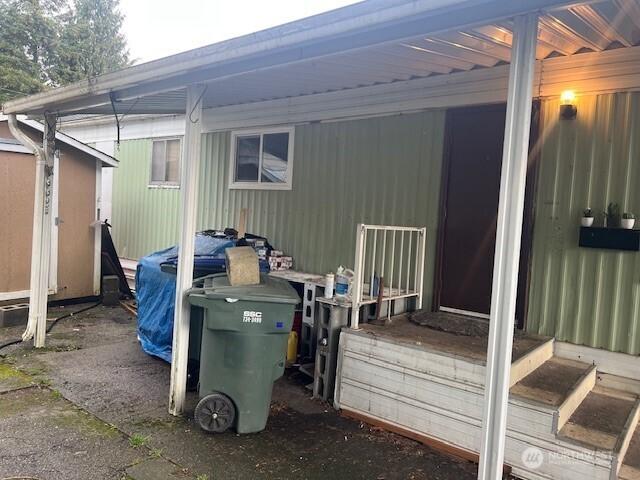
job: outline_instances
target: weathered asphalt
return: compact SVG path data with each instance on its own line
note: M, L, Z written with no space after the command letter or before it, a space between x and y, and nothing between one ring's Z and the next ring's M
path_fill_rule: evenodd
M201 432L191 417L197 399L193 393L188 396L188 408L185 417L175 418L167 413L169 365L144 353L137 342L134 319L123 309L101 307L61 321L47 337L47 349L36 351L26 344L2 350L8 356L0 361L0 480L11 477L45 479L148 479L169 478L228 479L411 479L460 480L476 478L476 465L449 457L409 440L342 417L328 405L311 399L309 393L300 383L299 374L289 374L275 384L271 415L266 430L258 434L240 436L233 433L211 435ZM0 343L21 333L19 329L0 329ZM55 317L79 307L52 310L49 317ZM133 447L131 438L142 439L143 446Z

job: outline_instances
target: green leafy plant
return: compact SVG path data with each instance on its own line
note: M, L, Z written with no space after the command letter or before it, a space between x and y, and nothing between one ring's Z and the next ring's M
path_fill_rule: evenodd
M583 211L583 217L586 218L593 218L594 216L591 208L588 208Z
M625 212L624 214L623 212L622 218L627 220L634 219L636 218L634 214L630 212Z
M137 433L132 435L129 439L129 445L133 448L137 448L141 447L145 445L149 437L146 437L140 434Z
M607 207L607 209L604 213L606 221L606 226L610 228L615 227L619 227L621 217L619 204L611 202Z

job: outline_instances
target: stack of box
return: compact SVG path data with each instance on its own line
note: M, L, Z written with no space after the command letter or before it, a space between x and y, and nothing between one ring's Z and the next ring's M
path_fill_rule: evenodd
M260 260L267 260L268 254L268 250L266 246L266 241L263 239L246 239L247 244L252 247L253 247Z
M268 260L271 271L285 270L290 270L293 266L293 258L290 256L286 256L282 251L276 250L272 250Z

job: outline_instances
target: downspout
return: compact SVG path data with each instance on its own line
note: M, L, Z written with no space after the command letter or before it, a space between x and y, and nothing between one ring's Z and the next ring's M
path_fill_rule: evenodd
M41 261L43 242L44 203L45 159L44 149L19 128L17 119L15 114L9 114L8 119L9 128L12 134L19 142L32 151L36 158L33 228L30 276L29 316L26 329L22 336L23 342L31 339L35 334L39 318L46 313L46 305L43 313L40 299L42 286ZM45 300L48 288L45 284Z

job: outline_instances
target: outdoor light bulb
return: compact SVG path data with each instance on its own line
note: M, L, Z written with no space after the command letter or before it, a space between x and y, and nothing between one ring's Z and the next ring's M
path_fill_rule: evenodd
M573 105L575 102L575 92L572 90L566 90L561 93L560 99L562 105Z

